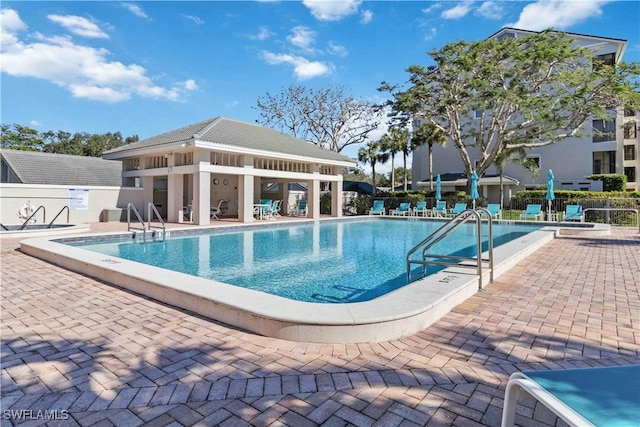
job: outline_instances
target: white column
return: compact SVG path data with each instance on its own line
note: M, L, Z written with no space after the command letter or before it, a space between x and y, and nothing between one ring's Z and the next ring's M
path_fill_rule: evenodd
M183 218L179 217L184 207L183 204L183 199L184 183L182 174L174 174L170 173L168 176L168 194L167 221L175 223L182 222Z
M309 212L308 213L309 218L318 219L320 218L320 181L319 177L308 182L308 188L307 199Z
M244 156L244 173L238 177L238 218L240 222L248 223L254 221L253 213L254 195L255 189L253 171L253 156Z
M210 172L206 171L203 172L203 166L209 166L210 162L210 155L209 151L200 149L194 154L197 158L198 168L198 172L193 173L194 197L193 205L194 216L193 220L196 225L210 225L211 184L211 176Z
M343 180L341 175L339 181L333 181L331 184L332 189L331 194L331 212L332 216L337 217L341 217L343 213Z
M147 215L147 207L149 203L153 203L153 186L154 176L143 176L142 179L142 185L144 189L143 202L142 206L135 205L141 215L143 220L148 220Z

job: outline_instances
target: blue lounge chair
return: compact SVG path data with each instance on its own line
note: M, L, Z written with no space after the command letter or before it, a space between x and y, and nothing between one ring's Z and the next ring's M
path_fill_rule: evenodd
M433 209L434 216L438 216L439 217L447 215L446 201L438 201L437 200L436 205Z
M528 204L526 209L525 211L521 213L520 218L522 220L534 219L542 220L541 205L539 204Z
M411 213L411 204L407 202L402 202L397 209L391 210L390 213L392 215L401 215L403 216L412 214Z
M301 199L303 200L298 200L297 203L295 211L295 215L298 216L305 216L305 218L308 214L308 205L307 200Z
M454 207L449 215L454 216L455 216L467 209L467 204L465 203L456 203L454 206Z
M427 216L427 212L428 212L426 207L428 202L424 201L419 201L416 206L413 210L413 215L418 216Z
M373 202L373 206L369 212L369 215L385 215L384 201L382 200L376 200Z
M486 209L488 210L493 220L494 219L501 219L501 211L500 204L488 204Z
M566 221L577 221L584 222L584 214L581 205L566 205L563 220Z
M517 400L519 396L533 398L545 406L570 426L637 426L639 421L640 395L637 388L640 381L640 364L629 366L616 366L559 370L517 372L512 374L506 387L501 427L514 427Z

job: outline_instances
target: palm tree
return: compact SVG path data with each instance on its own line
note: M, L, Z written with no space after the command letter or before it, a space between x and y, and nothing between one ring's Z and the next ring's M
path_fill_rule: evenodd
M385 152L381 151L382 147L381 141L369 141L365 146L360 148L358 152L358 161L367 164L367 163L371 164L372 170L373 197L376 195L376 179L375 166L377 162L383 163L388 160L389 154Z
M391 159L391 187L392 191L394 190L396 181L395 176L395 155L403 150L402 144L398 139L394 139L388 134L384 134L380 140L382 146L381 149L388 153Z
M411 150L414 151L419 147L428 144L428 162L429 168L430 190L433 190L433 145L436 144L446 145L447 140L446 136L442 130L436 127L430 122L423 122L412 135L411 144Z
M406 129L394 128L390 128L390 138L394 146L400 149L398 151L403 153L403 166L406 171L407 163L407 157L411 151L411 148L409 142L409 131ZM407 191L407 177L405 174L404 179L404 191ZM393 163L392 165L392 171L393 169Z

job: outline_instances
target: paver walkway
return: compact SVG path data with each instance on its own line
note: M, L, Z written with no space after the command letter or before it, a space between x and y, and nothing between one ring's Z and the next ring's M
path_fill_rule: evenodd
M610 237L556 239L521 263L425 331L402 339L372 344L327 345L289 342L250 334L63 269L18 252L18 241L2 240L2 424L43 425L42 417L67 418L46 422L50 425L134 425L309 426L413 426L418 425L499 426L506 382L512 371L597 366L640 364L640 237L634 229L615 229ZM542 406L528 403L518 409L517 423L528 426L559 424L554 416Z

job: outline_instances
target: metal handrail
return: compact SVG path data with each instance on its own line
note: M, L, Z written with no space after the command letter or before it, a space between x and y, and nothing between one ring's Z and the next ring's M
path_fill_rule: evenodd
M411 264L422 264L423 275L426 271L428 264L440 265L447 266L455 266L467 268L476 268L479 279L479 289L483 289L482 278L482 262L488 262L488 267L490 271L490 280L492 283L494 278L493 265L493 241L492 220L490 212L482 207L476 210L472 209L467 209L453 218L418 244L408 251L406 259L407 261L407 281L411 282ZM467 257L451 255L427 254L428 250L472 218L476 221L477 229L477 257ZM486 214L488 221L488 232L489 236L488 255L487 259L482 258L482 218L478 211ZM411 256L422 247L422 259L412 259ZM474 261L476 265L469 265L461 264L462 261ZM431 257L431 261L426 259Z
M28 217L19 229L19 230L23 230L31 219L35 216L40 209L44 210L43 211L43 222L47 221L46 220L46 210L44 206L42 205L41 205Z
M162 225L161 227L157 226L153 226L153 228L163 229L162 230L162 238L164 239L166 235L166 228L165 224L154 203L150 202L148 205L148 220L147 227L150 231L152 227L151 223L152 217L153 219L152 214L155 214L159 221Z
M70 211L68 206L64 206L57 214L49 224L48 223L48 228L51 228L56 219L60 216L65 209L67 210L67 223L69 223L70 215Z
M143 232L143 237L147 236L146 235L146 230L144 222L141 217L137 209L133 203L128 203L127 208L127 217L128 231L135 230L142 230ZM131 225L131 221L130 214L133 209L133 211L139 223L141 224L142 228L140 229L136 228Z
M0 223L0 227L6 231L10 231L9 230L7 227Z
M586 216L586 212L589 211L628 211L635 212L637 217L638 231L639 234L640 232L640 209L632 208L610 208L604 207L606 208L589 208L583 209L584 214L585 212L585 218Z

